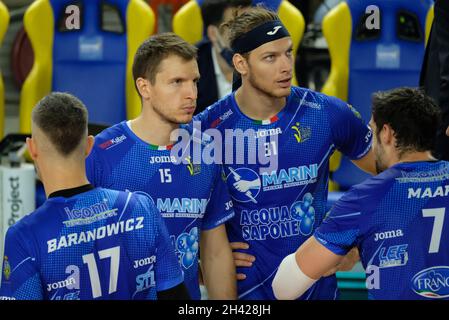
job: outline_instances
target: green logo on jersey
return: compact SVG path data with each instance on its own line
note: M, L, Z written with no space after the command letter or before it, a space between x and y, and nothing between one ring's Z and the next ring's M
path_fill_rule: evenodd
M3 275L4 273L5 280L9 280L11 272L11 270L10 265L8 261L8 257L6 256L4 256Z
M191 158L190 156L185 158L188 163L187 165L187 169L188 169L191 176L193 176L200 173L201 169L201 167L200 165L196 165L192 163Z

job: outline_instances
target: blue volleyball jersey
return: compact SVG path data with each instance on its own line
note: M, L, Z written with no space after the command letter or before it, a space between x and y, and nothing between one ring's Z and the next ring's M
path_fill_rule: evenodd
M41 207L9 228L6 236L2 283L0 293L2 299L44 300L113 299L157 299L156 292L166 290L182 283L183 275L163 221L152 200L142 195L98 188L69 197L56 197L48 199Z
M298 87L293 87L284 108L275 116L268 120L260 121L252 120L241 112L236 102L234 93L222 99L193 119L201 123L201 129L205 135L215 138L214 129L218 129L224 138L222 156L227 182L237 215L227 224L229 241L241 241L249 243L249 249L241 252L247 252L257 257L251 268L238 268L237 272L246 273L247 279L238 282L239 299L275 299L271 286L272 281L278 266L285 256L295 251L313 232L321 222L325 214L328 188L329 168L329 159L336 148L352 159L360 159L370 150L372 136L370 129L361 119L355 109L338 99ZM303 298L308 299L335 299L337 295L335 275L319 281ZM232 132L240 137L231 139L228 135ZM240 150L243 143L244 151Z
M369 299L432 299L449 298L449 161L429 162L399 163L375 177L355 186L339 200L331 210L329 215L315 233L316 239L335 254L342 255L356 245L359 249L362 263L366 270Z
M184 273L185 282L192 299L200 299L201 295L199 287L198 268L199 244L201 231L213 229L223 224L234 215L231 200L222 176L222 167L218 165L194 164L193 159L195 147L195 142L191 139L189 143L180 143L166 147L148 144L135 135L125 121L105 130L95 137L95 145L86 162L89 181L94 185L119 190L126 190L142 192L152 197L163 217ZM174 149L180 147L179 153L174 154Z

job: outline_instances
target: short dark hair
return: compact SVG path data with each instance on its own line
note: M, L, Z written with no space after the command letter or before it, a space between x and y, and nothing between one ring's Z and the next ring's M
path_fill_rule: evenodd
M244 34L245 34L257 27L267 22L272 21L280 20L279 16L274 12L261 6L255 6L257 7L252 7L237 15L229 21L222 24L220 28L222 32L226 31L228 36L231 47L233 47L235 40Z
M223 18L225 10L229 8L233 8L248 7L252 5L252 0L205 0L201 5L201 12L204 25L206 27L210 25L219 26L223 22Z
M79 99L72 95L67 93L53 92L41 99L34 108L32 112L32 120L34 124L38 126L49 139L52 144L60 154L65 157L69 156L79 145L83 138L87 136L88 113L86 107Z
M377 128L377 136L384 125L387 124L395 131L396 147L401 154L411 151L423 152L432 150L434 146L435 140L441 117L439 108L432 99L423 93L420 89L403 87L387 91L374 93L372 99L372 112L373 120Z
M187 61L197 59L197 51L196 47L188 43L174 33L162 33L150 37L141 44L134 57L133 68L133 74L134 82L140 77L148 79L153 84L155 83L156 75L161 62L170 55L176 55Z

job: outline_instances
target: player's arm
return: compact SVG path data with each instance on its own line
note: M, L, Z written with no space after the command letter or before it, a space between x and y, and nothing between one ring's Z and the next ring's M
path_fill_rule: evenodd
M353 163L358 167L364 171L373 175L377 174L376 170L374 153L372 147L369 152L364 156L361 158L357 160L352 160Z
M215 184L209 203L207 207L207 211L205 215L202 230L212 230L228 221L230 221L235 215L233 208L233 203L230 197L228 188L225 181L222 167L217 167L216 171ZM234 270L231 273L235 276L231 285L236 286L236 281L235 266L240 266L237 264L234 265L235 251L233 254L231 250L239 249L243 245L243 249L247 249L248 244L237 242L233 243L229 243L225 232L225 228L223 225L219 231L224 239L226 235L227 248L224 248L227 254L231 254L231 260L230 264ZM202 263L204 262L202 252L201 257ZM204 247L200 245L200 250L204 250ZM203 280L206 281L205 276L203 271ZM241 259L245 258L243 253ZM200 240L203 241L204 237Z
M98 157L99 157L96 151L95 147L93 147L90 152L87 156L85 161L85 165L86 175L89 182L96 187L100 185L99 183L98 170L100 170L100 166L98 164Z
M372 131L355 108L339 99L328 96L328 113L334 145L338 150L351 159L353 163L361 169L371 174L376 174L375 159L371 146L372 140Z
M345 255L338 265L333 268L324 274L323 277L326 277L335 274L336 272L343 271L348 271L352 270L356 263L360 261L360 257L359 252L357 247L354 247Z
M370 202L368 197L364 194L360 193L356 188L352 188L334 205L329 214L315 232L296 252L284 258L279 267L272 285L275 296L279 299L295 299L299 297L321 277L340 264L351 249L357 246L360 230L361 220L364 215L361 204Z
M272 285L275 297L280 300L291 300L299 298L305 292L318 280L326 273L340 263L343 257L334 253L325 247L313 237L310 237L296 252L283 259L274 278Z
M8 229L5 241L5 245L3 271L2 281L0 289L0 298L5 299L30 300L44 300L43 294L44 290L36 260L36 256L30 248L30 237L22 236L21 232L14 226Z
M95 144L86 158L85 163L86 175L88 180L93 186L98 187L109 187L106 181L106 177L109 176L111 171L109 165L108 161L106 161L105 154L105 150L100 150L96 143ZM88 137L91 139L94 137L90 136ZM94 138L96 142L97 142L97 138Z
M236 299L237 295L235 270L232 253L227 236L224 223L215 228L202 231L201 235L200 246L201 266L203 274L203 279L207 289L208 293L210 299L216 299L225 300Z

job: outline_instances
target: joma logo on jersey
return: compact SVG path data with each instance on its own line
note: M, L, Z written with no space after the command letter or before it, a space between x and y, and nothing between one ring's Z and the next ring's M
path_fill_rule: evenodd
M256 140L258 138L272 136L282 134L282 129L280 128L273 128L271 129L262 129L257 131L255 135Z
M47 284L47 291L50 291L68 287L70 287L76 284L75 279L72 277L71 277L61 281L49 284Z
M401 229L397 229L399 230L395 230L378 233L375 233L375 236L374 241L376 242L380 240L382 240L399 237L403 237L404 235Z
M177 161L175 156L151 156L150 158L150 162L151 164L158 163L176 163Z
M111 147L112 146L117 145L123 142L127 137L123 134L122 136L116 137L101 144L98 146L102 149L107 149Z
M303 105L310 108L314 109L321 110L321 105L319 103L308 101L303 101L302 104Z
M156 263L156 256L153 255L153 256L138 260L135 260L133 265L134 269L136 269L140 267Z
M434 189L433 189L429 187L424 189L420 188L415 189L411 188L408 189L408 198L428 198L443 197L447 197L449 194L449 185L444 185L446 186L440 186Z

